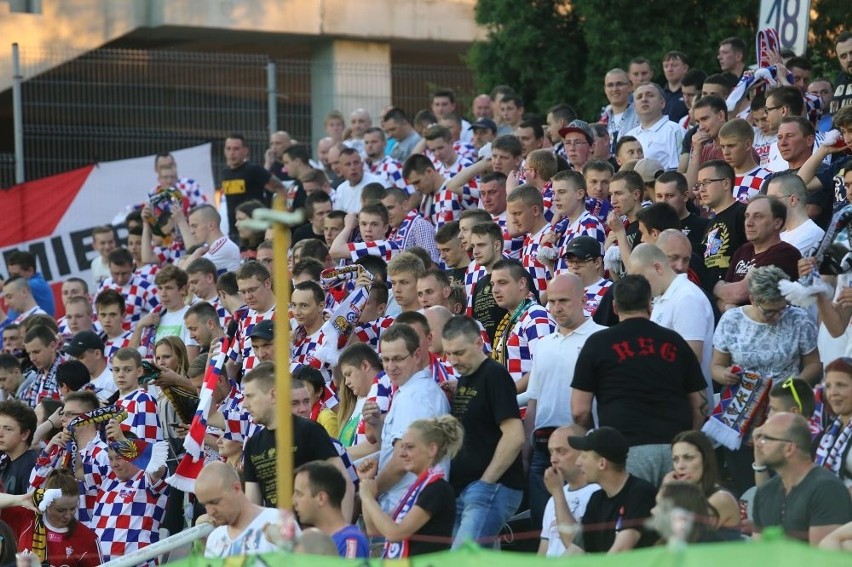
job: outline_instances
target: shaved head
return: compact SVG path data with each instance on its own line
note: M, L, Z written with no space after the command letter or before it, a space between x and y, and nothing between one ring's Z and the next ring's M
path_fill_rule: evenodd
M564 273L559 275L558 275L548 283L548 295L552 294L554 290L560 293L564 293L575 296L584 296L584 287L581 279L576 275L572 273Z
M444 306L436 305L425 309L424 314L428 322L433 335L432 346L432 351L438 354L443 352L442 336L443 330L446 324L453 316L452 312Z
M217 487L225 488L235 482L240 484L240 480L236 469L232 466L220 461L216 461L208 464L203 467L196 480L196 491L199 485L210 488Z

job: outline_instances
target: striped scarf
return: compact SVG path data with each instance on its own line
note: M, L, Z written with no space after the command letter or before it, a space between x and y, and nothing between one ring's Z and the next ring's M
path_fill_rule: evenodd
M768 397L773 383L772 379L762 377L758 374L735 367L733 372L739 376L740 380L737 384L724 387L719 404L715 407L711 416L703 426L702 431L712 439L720 443L731 450L739 449L744 438L753 428L761 425L766 416Z
M73 472L75 470L76 464L74 457L77 453L78 448L74 431L76 427L81 426L94 425L98 428L100 436L106 441L105 436L105 428L111 419L116 419L119 423L124 421L128 416L126 409L115 405L98 408L83 414L74 419L69 423L68 428L70 435L68 443L66 447L66 459L71 462L64 463L65 467L70 464Z
M843 464L846 456L850 448L850 440L852 440L852 419L844 425L840 417L837 417L826 430L821 439L816 452L816 456L815 460L816 464L831 471L835 474L841 477L845 476Z
M42 565L47 561L47 535L43 515L46 510L52 503L56 499L62 496L62 491L56 488L46 489L42 487L35 490L32 497L33 504L38 510L35 514L32 541L32 552L38 556Z
M506 313L496 328L492 346L492 358L501 364L505 366L507 361L507 343L508 335L527 308L532 302L529 298L520 303L512 313Z
M401 524L405 517L415 505L420 494L425 488L431 484L444 478L444 473L441 469L431 468L420 474L400 501L392 516L395 523ZM385 541L382 558L389 559L403 559L408 557L410 551L408 538L398 542Z

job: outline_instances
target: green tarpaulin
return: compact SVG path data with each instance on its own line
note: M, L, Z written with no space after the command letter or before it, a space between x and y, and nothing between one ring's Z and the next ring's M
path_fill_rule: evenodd
M772 538L760 541L708 544L689 546L682 551L674 551L666 547L656 547L615 555L589 555L566 558L543 558L530 554L490 551L471 546L455 551L415 557L408 560L384 561L377 559L357 561L325 557L277 553L263 555L261 560L234 556L222 561L194 557L168 564L174 567L203 567L274 566L303 567L368 565L375 567L386 565L402 565L414 567L444 566L457 567L530 567L560 565L575 567L736 567L740 566L761 567L809 566L818 567L852 567L852 554L814 549L800 542Z

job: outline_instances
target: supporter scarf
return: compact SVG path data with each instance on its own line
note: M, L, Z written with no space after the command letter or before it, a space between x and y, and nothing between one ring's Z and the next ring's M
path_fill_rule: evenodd
M62 491L59 489L51 489L39 488L34 491L32 498L33 503L39 511L35 513L32 541L32 552L39 557L41 564L47 563L47 535L43 517L44 512L49 505L57 498L62 496Z
M329 268L322 271L320 277L320 282L323 288L327 290L341 283L350 282L354 282L361 273L367 273L372 281L372 275L364 269L361 265L356 264L335 268Z
M763 377L753 372L746 371L738 367L734 367L734 372L741 378L737 384L724 387L719 404L715 407L711 416L702 428L703 432L713 439L731 450L740 449L743 439L752 427L759 426L765 418L768 395L772 385L772 379Z
M114 405L99 408L83 414L72 420L67 427L70 434L66 449L65 459L71 462L64 462L65 467L70 464L73 472L77 464L73 456L77 454L78 449L74 431L76 427L80 426L95 425L98 429L101 437L105 438L105 428L110 420L115 419L120 423L127 419L128 415L126 409Z
M815 460L816 464L831 471L835 474L841 477L845 476L843 464L846 456L849 450L850 441L852 441L852 419L845 426L840 417L837 417L825 431L817 448Z
M164 441L160 441L153 443L149 443L141 439L126 439L122 441L113 441L109 443L109 448L124 460L143 470L149 474L153 474L165 465L168 457L168 444Z
M410 228L418 215L417 211L411 210L402 221L398 229L391 229L387 240L394 240L400 242L405 248L405 242Z
M369 298L369 291L364 287L356 287L339 305L320 329L320 333L325 337L324 341L304 363L321 370L324 364L336 367L340 352L346 346L353 331Z
M436 384L440 384L449 380L450 380L450 376L447 371L447 369L438 356L433 353L430 353L430 369L432 377Z
M395 523L400 524L416 503L420 493L429 485L444 478L444 473L441 469L431 468L420 474L400 501L392 516ZM409 557L409 542L407 538L399 542L385 541L382 557L386 559L403 559Z
M151 325L143 328L140 340L140 346L144 347L149 354L153 354L153 349L156 337L157 325ZM160 315L164 309L162 303L153 309L153 313Z
M232 339L224 336L220 340L220 348L217 354L209 358L196 410L191 422L189 430L183 445L185 452L174 473L166 479L167 483L184 492L194 492L195 481L205 463L204 440L207 430L207 423L212 403L212 397L218 382L224 371L225 364Z
M809 425L813 439L819 438L828 427L830 423L835 419L826 401L825 384L819 384L814 389L815 409L809 421Z
M501 364L505 366L507 361L507 350L506 346L508 334L531 303L531 299L527 299L521 303L511 314L507 312L496 328L494 338L492 344L492 358Z

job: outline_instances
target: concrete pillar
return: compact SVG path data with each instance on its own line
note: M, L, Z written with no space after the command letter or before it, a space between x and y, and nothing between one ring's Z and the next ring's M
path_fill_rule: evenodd
M380 126L379 110L391 102L391 64L390 47L389 43L345 40L333 40L320 47L315 51L312 62L312 147L324 135L323 122L324 117L330 110L338 110L343 113L345 122L348 126L349 115L354 109L363 108L369 112L375 126Z

